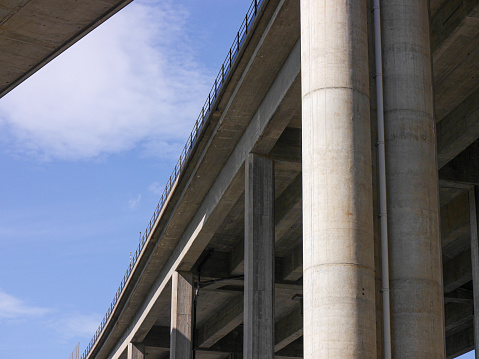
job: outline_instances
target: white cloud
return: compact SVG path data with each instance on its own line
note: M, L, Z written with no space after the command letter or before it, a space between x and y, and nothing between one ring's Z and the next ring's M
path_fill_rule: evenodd
M13 152L46 160L56 159L69 160L88 159L141 147L145 153L165 157L176 156L189 132L207 94L211 80L194 60L186 30L188 14L169 1L144 1L131 4L0 100L0 125L3 143Z
M18 320L36 318L41 318L43 323L57 331L63 338L68 339L80 337L90 338L94 334L102 319L102 315L97 313L83 314L77 312L69 313L64 313L59 319L54 310L31 305L20 299L0 290L0 322L3 320Z
M140 204L141 200L141 195L138 195L136 198L129 200L128 204L130 208L131 209L133 210L138 208Z
M148 188L151 192L157 195L161 195L163 193L165 186L161 184L158 182L153 182Z
M0 319L20 319L28 317L35 317L42 316L50 311L46 308L36 307L28 304L22 300L15 297L0 290Z
M62 337L66 339L77 338L81 337L88 338L92 337L95 332L99 326L102 319L101 315L97 313L85 314L74 312L75 313L70 313L61 318L50 323L50 326L54 328L59 332Z

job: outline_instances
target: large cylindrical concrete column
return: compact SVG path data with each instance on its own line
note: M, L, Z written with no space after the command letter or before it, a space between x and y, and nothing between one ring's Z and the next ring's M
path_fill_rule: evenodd
M301 0L302 153L303 187L303 238L304 358L376 358L374 256L369 104L369 85L366 0L349 1L343 0Z
M429 29L428 0L381 0L382 24L386 159L387 163L388 212L389 237L392 358L444 358L444 328L441 249L439 225L438 180L437 170L435 124L433 113L433 91Z

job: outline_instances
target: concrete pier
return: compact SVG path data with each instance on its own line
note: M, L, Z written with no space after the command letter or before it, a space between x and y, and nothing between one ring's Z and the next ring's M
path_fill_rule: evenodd
M243 357L250 359L263 359L274 358L274 242L274 174L273 163L271 159L254 154L250 154L245 164L245 276L244 299L244 339Z
M145 350L143 345L141 344L133 343L129 343L127 350L127 359L144 359L145 357Z
M304 358L376 358L374 252L372 205L371 151L370 144L368 58L366 1L356 1L346 2L334 0L319 1L301 0L302 133L303 207L303 277L304 299Z
M444 358L444 325L441 247L439 227L439 205L435 124L433 113L433 90L431 64L428 0L382 0L383 63L386 153L387 169L391 306L392 358Z
M191 272L181 272L175 271L172 276L171 314L170 341L170 359L192 359L192 319L193 297L193 276Z

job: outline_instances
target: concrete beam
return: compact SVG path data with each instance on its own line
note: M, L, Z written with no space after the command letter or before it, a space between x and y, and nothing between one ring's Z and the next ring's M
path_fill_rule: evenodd
M146 347L160 348L169 349L170 347L170 327L164 326L160 326L155 325L151 329L145 338L142 343Z
M471 254L470 250L468 250L463 252L453 259L445 263L443 267L444 288L444 292L447 293L451 292L472 280L472 273Z
M275 344L274 348L275 352L277 352L283 349L303 335L303 318L302 311L300 306L299 306L293 310L282 319L276 323L275 328Z
M472 302L468 302L470 303L462 304L452 303L445 305L445 326L446 334L452 331L456 331L456 328L461 328L466 327L470 325L473 319L474 307Z
M302 212L302 176L300 172L283 192L275 201L275 242L279 245L290 228L297 222L301 220Z
M209 348L229 333L243 322L243 308L244 302L243 295L239 295L235 297L221 308L200 327L197 332L197 346Z
M243 325L239 325L239 326L229 333L223 338L210 348L207 349L215 351L227 352L237 356L238 355L242 356L243 350ZM205 350L205 348L199 348L197 349Z
M233 276L227 271L220 271L216 273L205 273L202 277L202 282L201 289L204 290L234 292L243 291L244 283L243 275ZM277 256L275 259L276 264L275 267L275 287L276 291L280 291L284 290L288 291L292 291L298 294L302 294L303 290L301 281L283 280L283 268L282 264L283 258ZM222 252L218 252L212 255L213 264L217 261L214 258L216 254ZM223 289L223 287L228 285L229 289Z
M206 354L216 354L214 355L222 354L226 355L232 353L241 353L243 349L242 344L242 331L237 328L224 338L214 345L208 348L202 348L197 346L195 349L196 352L200 352ZM169 327L157 326L153 326L142 344L143 344L145 348L151 348L160 349L168 352L170 348L169 331Z
M237 296L229 302L203 324L197 331L198 345L201 349L209 348L214 351L228 351L235 352L242 351L242 345L240 350L231 343L243 343L243 334L239 335L238 329L241 325L243 321L243 304L238 301L243 300L243 296ZM302 336L303 322L301 309L299 306L275 324L275 344L274 348L275 352L280 351ZM145 340L145 346L150 346L154 340L150 335ZM164 335L160 328L156 330L159 335ZM165 341L160 339L155 339L159 343L165 343Z
M475 16L478 10L479 0L473 0L462 1L455 0L446 0L434 15L431 22L431 27L432 31L431 36L431 48L433 53L440 50L441 47L454 31L461 27L469 16Z
M170 359L192 359L193 340L192 335L193 334L192 327L193 320L192 316L193 312L193 297L194 293L193 282L193 274L190 272L175 272L172 276L172 289L171 312L170 343Z
M468 235L469 230L468 205L468 196L466 192L460 195L452 201L441 207L441 228L442 242L443 248L453 242L452 241L461 236ZM466 258L469 254L462 253L460 256L445 264L444 269L444 275L445 293L449 293L471 280L470 267L470 261ZM302 247L298 246L282 258L283 266L282 274L285 281L294 281L302 277ZM218 277L243 273L239 272L231 273L221 272ZM238 247L237 252L244 249L242 242ZM210 266L213 268L218 268L218 264ZM238 253L236 257L244 257ZM213 258L219 253L216 253L211 257ZM277 279L276 284L281 283Z
M243 325L240 325L230 333L210 348L197 348L198 352L205 353L208 351L211 353L229 353L235 358L243 358ZM302 339L301 337L287 345L277 352L275 354L275 358L302 358L303 348ZM275 330L281 331L277 323Z
M465 192L441 208L441 227L442 243L443 247L447 246L455 239L463 235L467 235L469 231L468 204L468 197L467 192ZM471 262L469 258L470 253L462 253L444 264L444 289L445 293L450 293L464 284L472 280L471 273ZM302 276L302 248L299 246L283 257L283 268L282 272L284 281L294 281L298 279ZM230 273L221 272L218 277L231 275ZM277 284L281 283L276 275L277 280ZM243 249L243 242L239 248ZM243 285L236 280L235 283ZM217 264L212 266L218 268ZM239 274L235 272L231 274ZM216 252L212 258L217 254Z
M240 326L238 331L238 328L216 344L209 348L204 348L198 347L194 349L197 353L209 355L224 355L231 359L243 359L243 349L242 345L243 339L242 326ZM274 354L275 359L303 359L302 337ZM157 344L145 346L147 348L154 348L169 351L169 342L165 344ZM151 330L156 330L158 327L154 326ZM155 343L160 343L161 341L156 340ZM166 327L159 327L162 328L169 329Z
M442 168L439 171L440 178L449 181L459 182L473 184L479 184L479 140L477 140L459 154Z
M224 278L230 275L230 272L228 264L229 258L229 253L221 251L211 250L205 250L202 254L198 262L202 264L200 269L196 265L192 271L199 274L202 283L205 279L220 278Z
M453 334L446 337L446 359L453 359L474 349L474 331L471 325L471 327L463 329L462 331Z
M453 303L464 304L472 303L473 301L473 295L472 291L460 288L448 293L445 293L445 304Z
M441 243L443 250L444 262L455 257L455 256L469 247L469 203L467 191L465 191L441 207ZM458 245L458 240L461 241L466 238L467 246L465 247Z
M295 128L287 127L279 138L275 145L269 154L273 159L281 161L289 161L299 163L301 163L302 159L302 136L300 128Z
M286 347L275 353L275 359L303 359L303 338L300 338L290 344Z
M235 246L231 252L230 257L229 266L231 275L239 275L244 273L244 239L241 239Z
M145 348L143 344L144 343L129 343L127 351L127 359L144 359L145 357Z
M457 182L453 182L444 180L439 180L440 187L445 188L460 190L469 190L471 187L471 185ZM456 197L453 194L452 198ZM450 197L449 201L451 199Z
M283 266L282 270L283 276L283 280L291 281L295 281L301 278L303 274L303 250L302 243L296 247L289 253L284 256L282 262Z
M477 89L464 100L464 101L437 124L437 139L438 161L438 169L442 168L450 161L472 144L479 138L479 89Z
M443 5L436 13L433 19L432 34L433 65L434 71L435 115L439 124L452 111L459 106L471 93L477 89L477 69L476 62L471 60L471 55L475 53L478 46L477 28L479 24L478 11L478 0L443 0Z

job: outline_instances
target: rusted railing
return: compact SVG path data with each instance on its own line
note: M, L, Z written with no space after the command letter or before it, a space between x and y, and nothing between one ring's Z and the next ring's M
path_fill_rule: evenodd
M82 354L81 359L86 359L106 325L116 305L141 252L145 245L168 197L177 179L182 172L200 132L204 126L205 122L210 114L211 108L229 73L233 64L241 49L252 23L256 17L258 10L265 0L254 0L249 8L225 60L224 61L198 117L176 164L167 182L164 190L153 214L143 234L140 238L139 244L131 259L129 266L109 307L99 326L88 345Z

